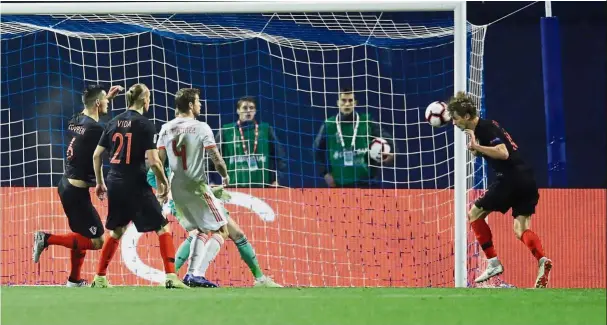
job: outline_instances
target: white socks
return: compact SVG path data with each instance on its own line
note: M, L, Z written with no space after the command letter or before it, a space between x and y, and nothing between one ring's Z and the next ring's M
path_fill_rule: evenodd
M188 274L196 275L196 270L199 270L203 260L205 253L205 245L209 238L206 234L199 234L193 237L190 248L190 261L188 269Z
M215 258L218 254L221 248L224 243L224 239L218 234L213 234L207 241L204 247L204 254L200 262L200 266L199 264L194 271L193 276L204 276L210 264Z

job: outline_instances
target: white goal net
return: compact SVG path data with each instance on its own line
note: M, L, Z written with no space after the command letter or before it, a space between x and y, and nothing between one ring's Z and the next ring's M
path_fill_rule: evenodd
M435 130L424 121L424 110L430 102L448 99L454 92L454 35L453 12L348 12L247 14L167 14L2 15L0 24L2 52L0 169L2 216L1 283L6 284L63 284L68 276L69 252L60 246L48 249L37 266L31 262L32 233L38 229L60 234L69 231L55 188L62 175L65 152L69 141L66 137L66 119L81 109L80 94L86 84L120 85L127 88L136 83L145 83L152 91L149 116L158 126L174 117L174 95L180 87L200 88L204 105L202 118L217 132L237 120L236 103L242 96L254 96L257 104L256 119L273 127L278 143L284 149L283 168L276 167L278 188L265 183L239 187L227 207L254 247L262 269L281 284L299 286L454 286L454 150L452 125ZM368 187L327 188L313 144L324 121L338 115L338 94L343 87L352 88L357 102L356 112L369 116L367 135L378 126L395 147L394 164L373 168L374 184ZM131 228L107 273L112 284L145 285L158 281L162 267L155 233L139 235ZM206 276L226 286L249 286L253 279L233 243L228 241ZM468 91L483 108L483 53L485 26L468 25ZM484 185L484 166L469 158L467 165L467 183L470 201ZM469 281L479 268L479 251L470 235L468 253ZM83 275L92 279L99 252L88 252ZM113 100L108 118L125 110L124 95ZM176 247L186 236L185 231L175 222L171 223ZM93 199L104 220L107 212L106 204Z

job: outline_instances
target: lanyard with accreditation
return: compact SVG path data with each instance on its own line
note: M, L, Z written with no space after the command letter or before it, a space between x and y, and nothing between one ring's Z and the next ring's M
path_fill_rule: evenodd
M250 156L246 145L247 141L245 139L243 130L241 125L241 121L238 119L237 123L240 133L241 140L244 154L247 158L248 166L250 171L254 171L258 169L258 164L256 158L254 156L257 150L259 133L259 125L255 120L255 131L254 146L252 154Z
M338 113L336 119L337 134L339 138L343 150L344 156L344 166L353 166L354 162L354 157L355 143L359 125L360 120L358 113L354 112L353 111L355 123L353 133L349 150L346 149L345 143L343 137L341 126L341 122L340 115L342 115Z

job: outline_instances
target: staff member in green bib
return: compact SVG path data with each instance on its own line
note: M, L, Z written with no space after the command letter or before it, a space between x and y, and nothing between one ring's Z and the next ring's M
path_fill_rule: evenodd
M394 157L395 147L391 136L381 130L379 123L373 121L369 115L355 111L357 103L352 90L344 87L340 92L338 102L340 112L335 116L328 118L320 129L314 144L315 154L320 171L329 187L381 187L381 181L376 179L377 170L382 166L391 165ZM382 138L387 141L392 149L390 154L382 154L382 163L377 163L369 157L368 153L370 145L374 138Z
M215 136L216 143L220 144L220 149L226 163L230 180L230 186L241 187L259 187L278 186L278 172L283 172L286 166L284 159L284 151L277 138L273 129L268 123L258 122L255 118L257 109L255 99L251 97L243 97L236 104L237 111L239 118L236 122L223 125L220 131Z

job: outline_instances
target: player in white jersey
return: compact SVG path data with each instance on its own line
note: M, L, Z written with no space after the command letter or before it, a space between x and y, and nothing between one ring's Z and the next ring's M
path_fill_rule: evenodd
M211 287L218 286L205 278L205 273L213 259L215 258L228 235L227 225L228 219L228 212L223 206L223 202L216 197L208 184L204 157L208 154L222 177L225 186L229 183L226 165L216 146L213 133L208 124L197 120L201 107L199 96L199 90L188 88L178 90L175 99L177 114L176 118L163 125L159 134L157 146L159 150L159 156L163 162L167 157L169 165L173 172L170 186L175 206L180 217L180 224L189 232L198 232L190 247L190 255L191 261L184 282L190 286Z

